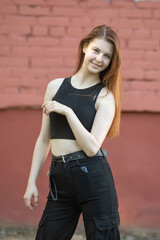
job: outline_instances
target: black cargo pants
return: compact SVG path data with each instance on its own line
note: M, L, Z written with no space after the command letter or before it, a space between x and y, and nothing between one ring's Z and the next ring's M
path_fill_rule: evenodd
M71 161L67 163L59 162L55 162L52 160L50 171L51 190L48 195L48 199L40 221L38 227L36 238L36 240L70 240L74 233L81 213L82 213L87 240L120 240L119 228L118 227L120 223L118 208L118 202L117 195L111 170L106 158L103 156L98 157L87 157L83 159ZM52 198L52 192L55 198L57 195L57 201Z

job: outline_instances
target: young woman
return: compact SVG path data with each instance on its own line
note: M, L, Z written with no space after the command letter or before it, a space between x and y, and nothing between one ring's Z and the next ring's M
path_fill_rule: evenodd
M86 36L81 40L79 46L77 67L74 75L70 77L55 79L48 84L43 105L43 117L41 130L35 146L30 174L26 191L24 197L25 204L29 209L34 210L38 202L38 191L36 185L36 180L51 146L52 160L49 175L49 192L46 205L39 223L36 240L70 240L74 233L81 213L82 213L87 240L119 240L120 238L118 227L120 223L118 209L118 199L111 170L107 160L108 152L100 148L106 136L113 138L117 137L119 133L121 106L121 65L120 42L115 32L109 27L102 25L95 28ZM34 204L30 203L33 196Z

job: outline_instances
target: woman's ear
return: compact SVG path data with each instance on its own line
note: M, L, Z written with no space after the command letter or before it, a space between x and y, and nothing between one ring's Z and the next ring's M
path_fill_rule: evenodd
M86 52L88 45L86 44L84 44L83 49L83 53L87 53Z

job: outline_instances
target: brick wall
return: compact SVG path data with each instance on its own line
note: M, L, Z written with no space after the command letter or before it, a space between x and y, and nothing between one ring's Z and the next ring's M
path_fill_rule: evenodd
M53 79L59 77L66 77L72 75L75 65L79 40L94 27L101 24L106 24L112 27L119 35L121 41L123 60L123 110L129 111L133 110L138 111L160 111L160 78L159 80L160 72L159 65L160 52L159 48L160 44L160 2L151 2L147 1L139 2L135 2L132 0L115 0L111 1L103 0L85 0L81 1L71 0L0 0L0 108L19 106L40 106L43 100L43 97L47 83Z

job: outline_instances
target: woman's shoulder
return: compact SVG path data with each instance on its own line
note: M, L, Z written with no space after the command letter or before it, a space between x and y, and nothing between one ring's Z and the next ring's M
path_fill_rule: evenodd
M99 96L97 100L98 104L115 104L115 100L113 92L106 87L103 87L100 92Z
M57 78L52 80L48 83L47 88L48 92L50 92L51 96L52 99L61 85L63 81L65 78Z
M47 87L52 88L54 88L59 87L65 78L58 78L54 79L49 82Z

